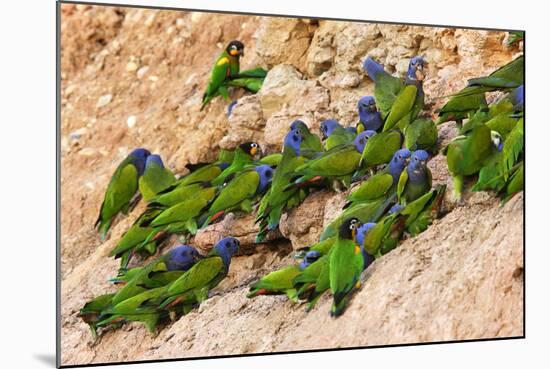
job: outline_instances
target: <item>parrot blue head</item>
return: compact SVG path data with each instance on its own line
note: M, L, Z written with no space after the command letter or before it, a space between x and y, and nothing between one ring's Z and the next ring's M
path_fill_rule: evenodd
M299 270L303 270L313 263L319 259L322 255L319 251L313 250L306 253L302 261L299 265Z
M322 122L320 126L322 135L322 138L325 139L329 137L334 131L337 127L342 127L337 120L333 119L327 119Z
M402 210L404 207L403 205L396 203L388 210L387 214L390 215L398 212Z
M410 59L408 70L407 73L407 77L409 80L416 81L423 81L425 77L424 68L426 63L424 59L420 56L416 56Z
M142 175L144 171L147 158L147 157L152 154L147 150L143 148L137 148L132 151L129 155L130 158L132 158L132 162L136 167L139 175Z
M382 120L380 114L377 110L375 99L373 96L364 96L359 100L358 104L358 108L359 120L362 125L364 130L372 130L377 131L382 125Z
M155 154L148 156L146 162L146 170L149 166L154 165L156 165L162 168L164 168L164 165L162 160L160 156Z
M395 152L389 164L388 172L393 176L394 182L397 181L401 173L407 165L407 160L410 158L411 154L408 149L404 148L405 149L400 149Z
M514 110L517 111L523 111L524 107L524 85L520 85L520 86L513 90L510 95L510 99L512 103L514 106Z
M369 138L377 134L376 133L376 132L371 130L367 130L358 134L354 140L354 145L356 149L359 153L362 153Z
M357 244L362 246L366 235L376 224L377 223L373 223L369 222L370 223L365 223L360 226L357 230L357 231L355 239Z
M185 271L189 270L200 258L200 255L197 250L193 247L186 245L181 245L167 252L164 260L166 267L168 271L174 271L178 270Z
M255 171L259 174L260 180L257 190L258 194L263 192L272 180L274 175L274 169L273 169L268 165L260 165L255 168Z
M227 117L230 117L232 113L233 108L234 108L238 101L236 100L232 101L227 107Z
M286 148L290 148L295 152L296 156L300 156L300 147L302 139L302 136L299 130L291 129L284 139L284 147Z
M378 75L385 73L384 68L383 66L375 61L371 58L367 57L363 63L363 67L366 72L371 79L375 82L377 81Z
M302 134L305 133L309 132L309 129L307 125L301 120L295 120L291 123L290 127L290 130L299 130Z
M412 153L410 162L407 168L407 172L409 177L409 180L414 181L418 179L424 179L424 175L428 158L428 153L424 150L417 150Z
M219 241L214 247L214 252L222 258L222 259L227 272L230 264L231 258L233 256L238 252L240 244L239 240L235 238L231 237L226 237Z
M372 96L363 96L358 102L358 109L360 116L362 112L368 112L372 113L377 111L377 107L376 105L375 98Z

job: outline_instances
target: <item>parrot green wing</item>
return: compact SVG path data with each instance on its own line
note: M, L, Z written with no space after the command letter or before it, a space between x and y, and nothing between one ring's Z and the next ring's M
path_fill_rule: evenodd
M207 206L216 193L216 188L211 187L202 192L200 196L196 196L183 201L165 210L154 219L151 223L152 226L157 227L163 226L177 222L184 222L199 215L203 209Z
M518 166L511 176L509 181L506 187L505 196L500 204L505 204L508 200L516 194L524 189L524 162L522 161Z
M113 218L120 212L127 213L128 207L138 189L138 173L137 169L129 160L125 160L117 169L110 181L105 194L104 200L101 206L100 213L96 223L99 227L100 234L104 237L109 229Z
M218 164L220 163L213 163L201 167L179 179L175 182L177 186L184 186L196 183L208 182L212 180L218 176L222 171Z
M421 149L433 152L437 144L438 134L437 128L434 122L429 119L417 119L409 125L405 130L405 147L410 150L413 151Z
M251 298L259 295L287 293L285 292L294 288L293 283L294 278L301 272L297 265L291 265L270 273L261 278L260 280L253 284L251 286L247 297Z
M401 200L404 195L405 190L408 180L408 175L407 170L403 170L399 178L397 186L397 198L399 203L401 203Z
M523 74L524 68L524 56L522 55L498 69L486 77L476 78L468 80L468 86L481 86L501 88L514 88L519 86L524 83L524 78Z
M139 190L145 200L148 201L152 199L155 195L171 186L176 180L174 175L168 168L164 168L154 163L150 163L143 174L139 179Z
M383 132L391 129L396 126L398 122L408 114L410 114L416 101L417 95L418 90L416 86L412 85L407 85L401 90L399 94L396 98L388 115L384 123Z
M217 59L212 69L209 81L205 92L203 98L203 107L207 104L210 99L217 94L219 89L222 85L226 78L231 75L231 59L229 55L224 50Z
M190 291L206 287L209 289L214 287L212 284L220 275L225 273L225 267L221 257L217 256L212 256L201 260L179 278L167 286L166 292L161 298L167 298L183 294Z
M377 106L380 111L382 119L385 119L388 115L397 97L404 87L404 84L402 80L398 78L385 73L384 73L377 76L377 81L375 85L375 97Z
M478 88L474 86L470 86L465 88L459 92L459 96L452 96L446 104L440 109L437 112L439 116L436 123L439 124L449 121L459 121L468 118L469 114L473 113L481 107L487 106L487 104L484 93L476 93Z
M357 168L361 156L356 150L354 145L340 145L328 151L316 158L308 161L296 168L295 172L304 176L311 176L336 177L348 175L354 172Z
M337 239L330 256L329 265L329 271L330 287L332 291L334 301L330 311L332 315L337 316L341 314L345 307L348 294L353 290L359 280L363 267L363 257L359 246L352 240Z
M258 164L263 164L268 165L273 167L279 165L282 159L282 154L280 153L276 153L269 155L265 156L259 160L258 159Z
M192 184L175 186L171 191L161 193L151 199L150 204L151 207L170 207L186 200L194 196L204 188L204 183L194 183Z
M392 131L384 132L374 135L368 139L361 156L360 166L369 168L378 165L387 163L392 159L394 152L401 148L403 141L403 136L399 131L394 130Z
M260 180L259 175L254 169L243 173L239 174L222 189L217 197L213 202L208 211L208 216L211 216L220 211L233 208L245 200L253 197L257 190Z
M348 196L347 200L353 203L368 201L373 200L385 195L390 189L393 185L393 177L389 173L385 172L379 172L365 181L359 186Z
M523 150L524 140L524 128L523 119L520 119L514 128L510 133L505 141L503 145L502 151L501 172L504 173L504 179L508 181L508 176L507 174L515 164L520 155Z
M336 235L339 227L345 219L353 217L357 218L361 223L372 222L377 222L380 217L385 213L387 209L395 200L395 195L388 196L384 196L374 200L355 204L349 207L328 224L323 231L320 237L321 240L325 240Z
M119 257L123 253L141 244L154 229L151 227L141 225L144 223L149 222L163 211L159 209L147 209L134 223L122 237L119 241L114 249L110 252L109 256Z

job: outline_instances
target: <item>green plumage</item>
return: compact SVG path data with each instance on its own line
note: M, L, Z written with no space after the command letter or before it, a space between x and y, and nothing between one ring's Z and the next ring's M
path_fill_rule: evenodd
M407 85L399 92L385 121L383 131L384 132L394 128L399 123L399 127L403 131L413 117L411 115L417 96L418 90L416 86L412 85ZM403 119L403 123L399 122Z
M174 174L167 168L165 168L155 162L149 162L143 174L139 179L139 190L144 200L149 202L155 195L171 186L176 180Z
M425 179L419 182L414 182L409 180L409 175L406 169L401 173L397 186L397 194L398 202L402 204L407 204L417 199L426 193L431 189L432 185L432 175L430 169L426 167L425 170Z
M330 255L329 263L329 274L330 286L333 296L333 303L331 309L331 316L338 316L342 314L346 306L349 295L358 284L364 264L363 257L360 248L353 239L343 237L340 232L334 245Z
M127 215L138 189L138 171L134 164L132 158L127 157L117 168L112 176L108 186L101 206L99 215L95 225L97 226L102 239L105 239L108 232L116 215L121 212Z
M485 124L479 123L470 129L466 135L458 136L450 142L445 151L447 158L448 169L453 177L454 189L455 197L461 198L463 177L475 174L481 169L491 153L492 149L492 144L490 130Z
M395 196L389 196L387 197L380 197L374 200L360 203L350 206L334 219L323 231L320 237L321 240L325 240L329 238L337 235L338 229L345 219L352 217L357 218L362 223L373 222L377 222L380 217L384 214L391 204L395 202L396 198Z
M354 190L346 199L352 204L353 204L375 200L390 193L392 188L395 190L395 187L393 183L393 177L385 170L383 170L370 177Z
M442 108L437 111L439 115L436 123L439 124L449 121L456 121L461 123L463 119L469 118L473 114L482 107L487 107L487 103L485 97L485 93L475 93L479 89L473 85L465 88L457 94L460 96L452 96L446 104Z
M225 49L217 58L212 69L209 81L205 92L203 96L201 110L209 103L211 99L219 94L228 99L227 88L222 84L231 77L238 74L240 69L239 55L230 55Z
M291 177L289 174L294 173L295 169L305 162L307 159L301 156L297 156L294 150L289 147L284 147L281 160L276 170L270 187L261 200L256 215L256 223L258 223L260 231L257 233L256 241L261 242L265 237L268 231L274 229L278 226L280 218L284 209L297 205L303 199L303 191L296 188L285 190L291 184Z
M405 132L405 147L410 150L413 151L421 149L434 153L436 148L438 137L438 130L433 120L421 118L423 119L417 119L406 127Z
M354 173L358 166L361 155L356 149L353 144L346 144L335 147L330 150L325 152L319 156L306 162L295 169L296 175L300 175L302 177L297 182L302 182L317 176L332 178L336 178L350 175Z
M263 277L258 281L251 285L249 292L246 297L250 298L255 297L260 295L285 294L292 299L296 297L296 291L293 284L293 280L301 272L298 265L290 265L270 273Z
M375 166L387 163L391 160L395 151L401 148L403 141L403 136L398 130L394 130L377 134L376 134L368 139L361 155L360 163L359 165L364 169L371 168Z
M347 131L344 127L338 126L333 131L329 137L325 140L324 147L325 151L328 151L332 149L337 146L352 143L356 135L352 132Z

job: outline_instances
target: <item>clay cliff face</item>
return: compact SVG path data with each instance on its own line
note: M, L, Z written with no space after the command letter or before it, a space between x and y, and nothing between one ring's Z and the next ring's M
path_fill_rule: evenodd
M164 327L155 338L141 324L128 324L118 331L105 331L94 347L87 327L76 315L87 299L114 290L106 281L117 271L118 262L106 256L142 209L143 204L113 227L110 239L102 244L92 228L108 181L116 165L135 147L144 146L161 155L171 169L183 174L185 164L215 159L219 148L230 148L253 138L269 153L280 150L283 137L291 121L300 117L316 133L322 120L332 116L345 125L355 124L357 99L373 92L373 86L360 67L365 56L373 56L391 70L403 75L411 56L422 54L430 64L425 86L429 115L445 101L439 98L462 88L467 78L482 75L511 60L520 50L505 46L506 33L497 32L311 20L65 5L62 9L61 225L62 267L62 365L74 364L307 349L514 336L523 335L523 195L518 195L502 208L490 193L466 194L464 207L446 203L447 214L420 236L404 241L400 247L375 262L363 276L363 285L343 317L334 320L328 316L330 300L326 295L311 313L279 296L247 299L245 293L250 281L291 261L291 250L315 242L324 226L339 213L345 195L326 190L313 194L302 205L283 216L279 233L270 235L271 242L255 246L252 216L232 215L200 232L191 243L205 251L222 235L238 236L243 245L243 254L234 258L228 277L199 309ZM242 68L262 66L270 69L261 92L253 96L237 92L232 97L239 100L229 120L224 112L228 102L216 99L202 112L198 110L213 59L231 39L240 39L246 46ZM429 161L435 184L450 182L444 158L439 154ZM438 126L441 146L457 134L453 122Z

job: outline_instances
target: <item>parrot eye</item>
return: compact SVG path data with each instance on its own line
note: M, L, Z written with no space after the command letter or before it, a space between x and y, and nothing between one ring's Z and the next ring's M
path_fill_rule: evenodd
M270 171L266 171L265 174L266 177L269 178L272 176L272 172Z

